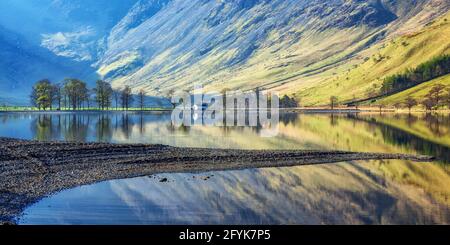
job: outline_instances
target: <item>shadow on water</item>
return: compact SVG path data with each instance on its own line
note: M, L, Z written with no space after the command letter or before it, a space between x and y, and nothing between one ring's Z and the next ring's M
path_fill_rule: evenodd
M400 130L396 130L386 125L381 125L381 129L383 134L384 139L391 144L403 146L413 149L415 149L418 153L437 157L439 160L445 163L450 163L450 148L446 146L440 145L404 132Z
M173 126L170 113L117 113L48 113L30 114L8 113L0 115L0 136L39 140L43 141L50 140L58 140L88 142L118 142L117 138L132 142L137 138L148 137L150 138L156 134L162 137L168 136L199 137L193 130L199 127ZM359 127L361 131L368 130L356 125L357 122L365 122L368 128L379 129L386 144L412 149L421 154L434 156L446 163L450 162L450 144L447 140L450 130L450 116L443 114L421 114L417 115L405 114L384 115L372 114L365 115L361 114L350 113L348 114L332 114L320 117L322 121L328 117L328 128L344 128L338 124L342 120L353 122L355 127ZM303 122L307 123L315 115L291 113L282 113L280 117L280 125L287 127L302 128ZM255 127L244 127L232 126L219 128L225 137L237 132L251 131L256 135L260 134L261 128L259 125ZM16 136L10 134L15 134L7 128L21 127L25 129ZM425 131L429 134L416 134ZM149 129L150 124L156 126ZM146 142L150 143L165 143L163 142ZM445 139L438 141L432 139Z
M57 223L66 220L70 223L102 223L109 224L115 222L169 224L212 224L216 223L269 224L297 223L306 224L380 224L449 223L450 218L448 185L450 181L448 165L450 161L449 152L450 119L448 114L306 114L286 113L280 115L280 134L273 138L261 138L259 127L209 127L205 126L177 127L171 124L171 113L119 113L0 113L0 137L14 137L26 139L126 143L143 143L164 144L176 146L257 149L315 149L386 152L391 153L416 153L437 156L440 163L413 163L404 160L393 161L349 162L342 164L285 168L254 169L204 174L170 174L160 176L168 178L168 183L160 183L158 177L149 177L111 181L64 191L39 202L28 210L22 223ZM215 176L205 181L205 175Z
M444 163L450 163L450 146L436 143L424 137L419 137L406 131L393 126L389 124L384 123L376 117L361 117L354 114L350 114L346 116L351 120L361 120L367 122L372 125L376 125L381 130L384 141L390 144L404 147L409 149L413 149L420 154L434 156ZM402 120L409 127L419 122L423 122L427 129L431 132L432 136L437 138L445 136L449 133L450 123L450 116L435 114L437 115L427 114L421 118L416 115L406 114L408 115L394 115L395 120Z

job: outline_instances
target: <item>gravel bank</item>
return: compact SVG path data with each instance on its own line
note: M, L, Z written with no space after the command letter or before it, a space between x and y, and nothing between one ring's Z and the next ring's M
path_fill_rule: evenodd
M250 168L277 167L341 162L355 160L396 159L405 159L417 161L431 161L433 157L395 154L361 153L332 151L328 152L318 151L256 151L186 148L181 148L159 145L147 145L137 144L131 145L96 143L57 142L42 142L0 138L0 224L13 221L27 206L55 192L65 189L107 180L144 176L158 173L177 172L198 172L216 170L232 170Z

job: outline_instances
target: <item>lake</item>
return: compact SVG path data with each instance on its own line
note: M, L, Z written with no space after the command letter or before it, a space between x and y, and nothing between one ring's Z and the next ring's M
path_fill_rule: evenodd
M0 137L8 137L39 140L60 140L97 142L162 144L171 146L246 149L284 149L329 150L422 154L436 156L438 160L428 163L420 163L402 160L356 161L322 165L194 173L162 174L137 178L109 181L62 191L45 198L27 208L17 220L18 224L450 224L450 114L408 114L350 113L340 114L286 113L281 115L278 137L262 137L259 128L243 127L212 127L208 126L174 127L171 122L171 114L166 112L126 113L119 112L103 113L95 112L69 113L0 113Z

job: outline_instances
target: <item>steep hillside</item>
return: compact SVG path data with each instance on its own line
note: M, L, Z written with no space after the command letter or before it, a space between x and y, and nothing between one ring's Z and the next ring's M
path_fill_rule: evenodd
M121 1L51 0L32 1L24 0L0 0L0 9L5 10L0 14L1 40L0 87L3 93L8 89L28 91L27 87L37 79L48 77L57 79L78 74L83 70L93 81L92 69L86 68L86 64L92 66L98 74L118 88L129 85L135 92L143 87L151 95L164 95L171 89L190 90L197 84L203 84L207 90L237 89L248 90L258 87L300 97L305 105L317 105L327 103L330 95L338 95L342 101L364 97L378 89L382 77L417 64L434 55L448 50L448 25L443 19L438 23L428 24L450 9L450 2L446 0L217 0L125 0ZM13 43L17 36L22 41Z
M307 105L315 105L327 102L331 95L338 96L341 102L355 100L373 96L380 88L383 81L384 77L403 72L410 68L414 68L420 64L429 60L438 55L450 53L450 14L446 14L428 26L416 32L412 32L401 36L384 41L360 53L352 60L320 74L304 79L312 82L300 84L296 89L300 92L295 94Z
M14 104L26 104L29 100L29 92L33 83L41 79L46 78L50 79L54 81L59 81L67 77L78 77L88 80L92 80L96 77L95 71L90 67L88 63L82 63L73 61L63 57L59 57L47 50L38 46L33 45L27 42L23 37L3 28L0 26L0 91L0 97L3 97L3 103Z
M326 73L339 66L337 73L342 73L342 63L352 65L362 62L358 59L364 51L387 38L417 30L442 13L448 11L450 3L440 0L376 1L351 1L331 0L323 1L285 0L265 1L261 0L243 1L191 1L171 0L158 11L151 11L150 17L132 28L116 28L121 35L114 35L104 55L98 64L100 74L112 82L115 87L130 85L136 89L143 88L154 94L163 94L171 88L191 89L196 82L206 85L206 89L219 91L225 88L248 90L257 86L286 93L297 93L301 97L311 94L315 96L317 90L308 88L317 86L321 89L333 80L326 77ZM306 104L323 104L329 94L322 95L318 93L317 98L305 99ZM140 2L133 9L145 9Z
M388 105L392 105L396 103L404 103L407 98L410 97L415 99L420 102L422 100L423 100L428 93L434 85L441 84L450 87L450 74L445 76L444 76L419 85L412 88L393 95L382 99L376 102L378 104Z
M4 10L0 16L0 25L19 34L24 37L26 41L34 45L41 45L58 55L71 58L80 61L92 61L96 60L104 45L104 38L110 31L127 13L129 8L139 0L122 0L118 1L100 0L93 1L79 0L41 0L37 1L21 0L2 0L0 3L0 9Z
M109 34L110 29L118 23L137 0L108 1L104 0L93 1L79 0L42 0L38 1L20 0L1 0L0 5L0 65L0 104L22 105L28 103L32 84L40 79L48 78L56 82L68 77L77 77L92 83L98 78L95 70L91 66L103 49L105 36Z

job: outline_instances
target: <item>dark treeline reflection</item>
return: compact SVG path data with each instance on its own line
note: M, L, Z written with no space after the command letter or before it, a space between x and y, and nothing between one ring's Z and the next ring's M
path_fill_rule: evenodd
M246 112L245 121L246 125L250 125L249 119L250 115L258 118L257 121L257 125L252 127L246 126L234 126L237 125L237 116L236 112L234 116L235 120L234 125L231 125L231 126L227 124L227 119L226 114L224 114L223 123L226 126L221 126L221 128L226 136L228 132L237 131L243 131L247 129L251 129L252 132L259 135L264 128L270 128L270 126L265 126L267 127L262 126L259 120L259 113L251 113L247 111ZM279 124L284 125L292 125L294 126L299 123L299 122L301 118L298 113L294 113L289 112L285 113L279 114ZM185 131L189 131L189 127L186 128ZM269 112L269 116L270 118L270 114ZM181 128L185 128L187 127L183 127Z
M404 132L400 130L393 129L393 128L385 125L381 125L381 130L383 134L384 139L388 141L392 144L400 145L409 148L414 149L421 154L435 156L441 161L445 163L450 163L450 147L448 147L434 143Z
M440 114L435 114L427 113L424 118L426 122L428 127L432 132L435 136L440 137L444 136L449 133L450 125L450 118L447 114L447 116Z
M31 131L34 136L34 139L39 140L56 140L61 139L69 141L86 141L88 136L89 126L92 120L89 115L78 114L40 114L35 117L31 123Z
M113 131L112 119L108 116L103 114L98 116L99 117L96 123L96 137L98 141L103 142L108 142L112 139Z
M51 140L113 142L133 142L171 144L178 146L213 147L233 147L246 146L250 148L257 143L262 143L275 149L287 147L286 142L291 142L294 147L301 144L314 146L315 140L322 138L322 142L328 147L332 146L338 149L355 149L354 145L359 143L357 137L363 137L363 132L379 133L384 145L399 146L403 149L437 157L446 163L450 162L449 150L450 146L450 118L448 114L353 114L310 114L284 113L280 114L280 130L276 145L268 139L259 138L262 126L248 127L229 126L225 127L203 126L176 126L172 124L170 112L148 112L144 113L134 112L89 112L83 113L0 113L0 136L40 140ZM312 143L302 142L298 144L293 141L287 141L284 135L287 134L297 139L302 139L301 133L307 133ZM346 138L345 148L333 146L338 138ZM367 143L365 148L356 147L357 150L371 151L377 148ZM332 131L340 132L334 139L327 133ZM354 132L361 132L360 136ZM225 137L234 139L221 139Z
M165 174L158 176L112 181L67 191L45 200L25 211L25 218L20 221L24 224L56 223L121 224L206 224L372 224L445 224L449 222L448 164L450 160L450 123L448 114L419 114L339 113L335 114L319 113L284 113L280 115L279 135L272 137L262 137L262 126L250 127L175 126L171 120L171 113L131 112L79 113L0 113L0 136L45 140L68 140L122 143L139 143L162 144L183 147L201 147L247 149L284 149L331 150L423 154L436 156L441 160L430 163L413 163L401 160L360 161L326 165L220 172L197 174L194 179L192 174ZM160 184L161 177L168 178L168 183ZM206 181L203 179L211 174L211 178Z
M449 115L443 114L436 114L428 113L424 115L409 114L379 115L375 117L369 117L359 116L356 114L348 114L347 118L354 120L363 120L368 122L374 127L380 128L384 140L389 144L402 146L409 149L413 149L421 154L436 156L441 162L450 163L450 146L445 141L441 144L433 142L433 139L441 138L450 134L450 119ZM425 130L429 130L432 136L428 138L425 136L420 137L407 131L416 128L412 127L420 124ZM394 119L391 125L383 121L389 122L391 118ZM403 122L406 125L402 125Z
M34 140L56 140L77 141L86 142L90 141L105 142L112 142L114 133L118 133L127 139L131 137L133 127L138 127L141 134L145 134L145 124L150 122L163 123L170 125L170 115L142 113L64 113L59 114L36 114L30 124ZM6 117L1 117L4 121Z

